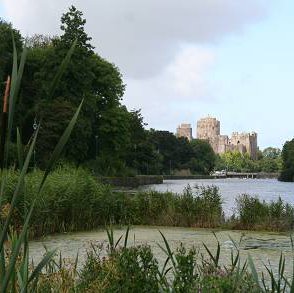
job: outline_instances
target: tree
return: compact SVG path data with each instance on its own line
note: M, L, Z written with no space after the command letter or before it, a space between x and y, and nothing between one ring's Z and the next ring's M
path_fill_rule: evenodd
M82 18L83 14L81 11L77 10L75 6L72 5L67 13L63 14L61 18L61 24L60 29L64 32L60 39L59 45L67 47L67 48L71 46L76 39L77 43L77 47L88 52L91 56L94 52L93 51L94 47L88 42L92 40L92 38L88 36L84 29L86 23L86 19Z
M208 174L212 171L215 165L216 160L216 156L211 146L207 141L198 139L191 140L191 144L193 152L192 158L190 160L188 166L189 164L190 169L193 173Z
M41 122L41 127L39 133L37 147L36 145L38 165L40 167L44 167L46 162L50 158L50 154L53 150L64 130L75 112L76 108L68 101L60 97L49 103L45 101L40 104L39 114L47 119ZM87 156L88 147L86 138L90 135L86 132L92 127L88 125L89 121L81 115L78 119L75 131L72 133L73 135L64 149L63 157L70 161L73 161L77 163L83 162Z
M181 161L182 154L181 154L184 143L181 148L179 144L180 140L172 133L168 131L160 131L151 129L149 133L148 140L154 147L156 151L162 158L162 168L161 172L166 174L170 174L172 169L178 169ZM188 146L188 140L186 144ZM184 163L186 162L181 162Z
M242 154L238 151L228 151L221 155L221 159L223 160L225 166L228 171L245 172L249 172L256 171L255 169L256 167L253 160L250 159L250 155L247 153Z
M281 154L281 150L278 148L270 147L268 147L264 149L262 153L263 155L263 157L270 158L270 159L274 159L278 158Z
M287 141L284 145L283 147L281 157L282 155L282 170L279 179L280 181L293 182L294 180L294 139L290 140L292 141Z
M42 131L43 141L50 150L50 144L54 145L53 140L45 140L47 130L50 138L54 133L54 137L59 137L58 130L51 127L61 118L62 114L58 107L65 110L67 118L72 107L77 107L82 99L84 99L83 108L79 120L84 129L80 134L77 126L74 131L68 147L70 151L63 153L67 158L77 163L95 157L97 137L100 145L99 151L104 152L107 144L109 145L109 151L117 157L122 155L114 153L119 149L123 149L128 135L124 129L128 129L128 112L122 108L120 102L125 88L118 68L93 52L94 47L90 43L91 38L86 34L84 27L86 20L82 18L82 12L72 6L67 13L63 14L61 21L62 36L50 39L46 36L36 36L31 39L23 78L24 84L20 96L19 113L26 113L17 116L18 123L21 127L23 139L25 143L31 138L33 119L42 120L43 129ZM56 73L74 40L77 40L77 44L66 69L55 91L54 97L49 97L48 93ZM40 152L38 158L46 160L45 153ZM75 156L73 149L77 146L80 156ZM48 109L41 109L45 104ZM125 139L121 137L126 133ZM43 153L44 158L40 157Z

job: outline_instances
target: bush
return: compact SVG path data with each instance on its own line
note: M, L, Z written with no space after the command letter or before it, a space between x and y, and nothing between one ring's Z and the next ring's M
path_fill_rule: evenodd
M236 199L238 219L236 227L243 229L259 229L279 231L292 230L294 225L294 207L286 203L280 198L276 201L272 201L268 203L264 201L260 201L258 197L252 197L245 194L240 196Z

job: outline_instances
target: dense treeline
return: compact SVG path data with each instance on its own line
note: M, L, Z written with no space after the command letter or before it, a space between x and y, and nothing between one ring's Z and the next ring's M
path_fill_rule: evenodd
M2 63L0 71L1 93L4 89L3 83L11 72L12 64L12 29L17 49L20 53L27 45L27 55L14 125L20 128L23 144L27 145L34 131L34 126L41 121L41 127L35 152L34 163L37 167L44 168L53 148L81 100L85 101L77 125L63 154L63 160L79 165L86 165L99 174L108 175L157 174L168 174L177 169L189 169L194 173L209 173L214 167L215 156L208 143L196 140L191 143L182 138L176 138L173 134L166 131L145 130L145 125L140 110L129 111L121 102L125 89L121 74L116 66L98 55L91 44L91 39L84 30L85 21L81 12L73 6L61 18L61 37L51 37L40 35L36 35L24 40L19 31L15 30L12 25L0 20L0 59ZM76 45L66 70L55 90L51 91L57 69L76 40ZM11 164L15 164L17 160L12 157ZM15 141L15 133L11 140Z
M248 153L242 154L238 151L232 152L227 152L219 156L217 156L215 168L217 170L223 170L239 172L256 172L277 173L281 171L282 165L281 150L277 148L269 147L262 151L258 151L258 156L257 160L252 160Z

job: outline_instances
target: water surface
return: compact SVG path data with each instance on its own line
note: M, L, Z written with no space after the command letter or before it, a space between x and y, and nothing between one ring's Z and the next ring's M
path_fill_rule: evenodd
M163 192L165 191L169 191L177 193L181 193L188 184L192 187L196 185L201 185L205 186L210 185L214 185L218 187L224 201L223 206L226 215L229 216L234 213L235 202L235 198L240 195L245 193L250 195L257 196L262 200L268 201L277 200L280 196L285 201L294 205L294 182L281 182L276 179L250 179L229 178L225 179L202 179L180 180L164 180L163 184L148 185L141 188L145 190L152 189Z
M286 255L286 268L287 274L291 273L291 267L292 256L290 238L285 234L236 231L216 231L216 235L221 245L221 260L222 264L229 265L231 252L234 247L232 239L238 242L242 238L240 245L241 258L244 262L250 253L256 265L259 272L264 271L264 265L270 262L273 268L277 268L281 251ZM199 249L199 253L205 253L203 242L215 253L217 243L215 238L210 230L190 228L160 227L152 227L136 226L130 230L128 245L137 245L146 244L150 245L155 255L159 260L162 265L167 257L158 245L164 246L164 242L159 232L159 229L164 234L172 249L175 250L182 243L187 247L195 247ZM44 245L49 249L56 249L61 253L63 258L68 258L74 260L77 254L79 255L79 268L83 265L88 251L91 249L91 243L98 246L103 246L102 254L104 256L107 242L107 233L103 230L64 234L49 236L41 240L30 242L30 255L36 263L45 252ZM115 239L124 234L125 230L121 229L115 229Z

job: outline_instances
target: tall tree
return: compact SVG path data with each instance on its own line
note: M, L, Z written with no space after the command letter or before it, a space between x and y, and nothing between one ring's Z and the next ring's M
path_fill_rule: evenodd
M290 140L292 141L287 141L284 145L282 151L282 170L280 175L279 180L289 182L293 182L294 180L294 139Z
M104 146L109 145L109 151L116 152L119 143L124 144L124 140L120 140L121 136L116 129L116 121L123 118L127 121L128 119L121 107L120 101L125 89L119 69L92 51L94 47L90 44L91 39L85 31L84 27L86 20L82 18L82 13L73 6L61 18L61 29L63 33L60 37L50 38L42 36L35 36L30 42L27 66L24 75L25 86L23 87L21 95L20 108L25 115L19 115L19 122L26 142L32 133L32 127L35 117L39 122L41 118L43 127L41 133L45 143L50 150L54 140L46 139L46 130L51 135L54 130L51 126L55 124L61 118L66 119L71 115L62 115L61 111L66 109L66 113L75 107L84 99L84 103L81 115L79 117L78 125L83 125L83 131L79 132L78 127L74 130L72 138L67 146L69 150L63 154L78 162L93 158L95 154L97 137L99 142L104 142L98 150L103 150ZM66 70L57 86L53 100L49 100L48 93L53 79L61 63L66 55L74 40L78 41ZM74 156L73 147L80 149L79 156ZM58 127L53 135L58 137ZM113 143L108 143L109 139L113 139ZM121 129L127 122L121 124ZM47 109L42 109L45 104ZM110 138L107 133L111 133ZM116 117L117 112L119 117Z

